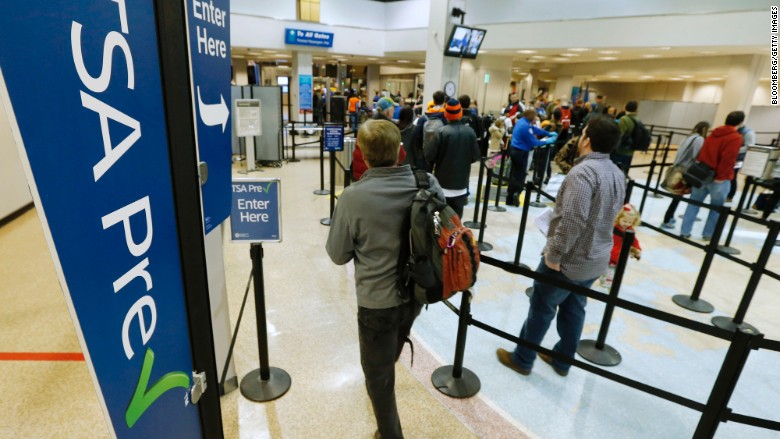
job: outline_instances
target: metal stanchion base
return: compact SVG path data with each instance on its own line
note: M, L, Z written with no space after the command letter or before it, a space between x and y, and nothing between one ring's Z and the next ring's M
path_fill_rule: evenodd
M548 207L547 204L546 204L542 202L533 201L529 203L529 207L542 208Z
M695 222L703 221L700 219L702 218L697 217L695 218ZM678 218L682 219L683 217L684 219L684 215L678 215Z
M319 189L312 192L316 195L329 195L330 193L330 191L325 189Z
M748 215L756 215L761 213L761 212L751 209L746 209L741 212Z
M321 224L326 226L330 226L331 224L331 218L322 218L320 221Z
M467 398L473 396L480 390L481 384L478 376L466 368L462 368L462 373L460 378L452 377L453 365L440 367L433 372L431 379L435 388L444 394L454 398Z
M483 228L482 223L478 222L471 221L467 221L463 223L464 226L469 228L472 229L480 229L482 226ZM488 226L484 225L485 228Z
M489 205L487 209L490 211L497 212L505 212L506 210L506 208L500 206L490 205Z
M717 246L718 250L724 253L732 255L737 255L741 254L741 251L735 248L728 246L721 245Z
M777 240L775 244L775 246L780 246L780 240Z
M525 293L527 296L527 297L531 298L531 295L532 297L534 291L534 287L530 287L526 289Z
M620 353L609 345L605 344L603 349L598 349L596 346L596 340L581 340L578 347L577 352L583 358L593 363L603 366L617 366L622 360Z
M650 194L649 193L649 197L655 198L657 199L664 198L663 196L654 192Z
M750 324L744 322L740 324L735 323L731 317L720 316L711 318L712 324L717 327L723 329L734 332L739 328L748 329L752 331L757 334L759 331L757 328Z
M270 376L268 380L262 380L260 376L260 369L256 369L247 374L241 381L240 388L242 395L246 398L256 402L265 402L274 400L285 394L289 389L291 385L291 379L288 373L281 369L274 367L270 367Z
M483 252L485 251L489 251L493 250L493 246L491 244L484 242L478 242L478 249Z
M675 295L672 299L674 303L681 307L695 312L704 313L712 313L715 307L708 302L701 299L693 300L688 296L682 295Z
M297 158L292 158L287 161L291 162L300 162L301 160Z

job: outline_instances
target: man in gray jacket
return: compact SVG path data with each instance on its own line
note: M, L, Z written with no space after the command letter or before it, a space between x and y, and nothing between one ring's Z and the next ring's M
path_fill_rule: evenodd
M446 104L444 114L448 124L443 128L437 141L430 143L424 153L427 161L434 164L434 174L441 185L448 205L461 217L468 197L468 188L471 164L480 159L480 153L475 132L472 128L462 122L462 108L458 100L450 99Z
M403 437L394 391L394 366L408 337L412 325L421 308L417 302L403 297L396 283L402 230L411 203L418 190L414 175L409 165L397 166L400 142L400 132L393 122L382 120L369 120L359 128L358 139L368 169L359 181L346 188L340 197L332 218L326 249L333 262L341 266L354 259L357 300L360 355L368 394L372 402L378 427L377 437L385 439ZM430 175L430 185L443 202L444 197L436 179Z

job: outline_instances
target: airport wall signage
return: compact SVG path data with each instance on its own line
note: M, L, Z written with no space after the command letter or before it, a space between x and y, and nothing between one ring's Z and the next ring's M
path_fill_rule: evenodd
M193 363L184 293L163 99L154 3L147 1L68 1L31 0L9 4L0 17L0 103L5 106L68 307L112 438L203 437L198 408L189 400Z
M194 103L196 111L196 132L199 161L205 162L208 169L208 178L201 186L201 191L204 225L204 230L207 234L226 219L230 212L230 193L232 148L230 106L226 102L231 96L230 21L229 0L189 0L187 4L187 17L189 33L190 57Z
M339 151L343 151L344 147L344 125L339 123L340 124L325 124L323 128L323 150L336 152Z
M334 33L317 31L285 28L285 44L299 45L308 46L329 48L333 47Z

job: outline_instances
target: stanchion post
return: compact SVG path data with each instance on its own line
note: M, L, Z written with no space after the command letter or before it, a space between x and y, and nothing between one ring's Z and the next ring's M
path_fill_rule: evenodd
M712 236L709 244L705 250L705 255L691 296L681 295L675 295L672 299L674 303L681 307L695 312L706 313L712 313L715 307L706 301L699 298L717 249L717 243L722 235L728 215L728 209L723 206L718 206L719 216Z
M314 191L313 193L316 195L328 195L330 192L324 188L325 183L324 182L324 130L320 135L319 145L320 153L320 189Z
M335 209L335 162L336 158L335 155L335 151L330 151L329 154L330 181L329 186L330 186L329 195L329 214L327 218L322 218L319 222L323 225L330 226L332 217Z
M724 360L692 439L709 439L713 438L720 423L726 421L729 412L728 403L738 382L742 371L746 363L751 349L755 349L760 341L764 336L747 328L740 328L735 333Z
M518 266L529 267L520 263L520 257L523 245L527 223L527 219L529 212L529 208L532 190L534 186L531 182L526 182L526 187L524 193L524 199L521 218L520 227L518 234L518 238L516 246L515 257L513 263Z
M639 211L642 212L644 211L645 202L649 192L652 181L652 178L654 174L656 163L655 159L653 159L650 164L648 176L645 185L646 186L643 192Z
M288 161L293 162L301 162L299 161L301 160L296 158L296 149L295 138L294 131L295 133L294 127L295 121L291 121L291 134L292 152L292 156L290 160Z
M604 366L614 366L619 364L622 360L620 353L612 347L606 344L606 339L614 310L615 305L612 301L607 303L605 309L600 329L596 340L584 340L580 341L577 351L578 354L587 360L596 364ZM635 238L633 230L626 230L624 236L618 261L609 295L612 300L617 299L629 256L631 247Z
M735 211L736 213L731 223L729 231L723 246L718 246L718 250L728 254L737 255L741 254L741 251L730 246L739 218L738 214L742 212L748 193L748 189L752 181L751 175L746 177L745 187L742 192Z
M627 184L625 195L624 205L625 204L630 203L631 198L635 183L633 179L630 179Z
M463 367L463 362L468 328L471 318L470 307L471 295L468 290L462 293L462 297L459 314L459 319L454 364L451 366L444 366L440 367L433 372L431 379L434 387L442 393L455 398L467 398L473 396L480 390L481 384L479 378L471 371Z
M506 208L499 206L499 199L500 199L503 180L503 176L505 167L506 155L502 153L502 157L500 163L498 181L497 189L494 206L488 206L488 210L496 212L505 212ZM488 184L492 184L492 179L488 179Z
M673 134L669 132L667 139L659 169L658 175L656 179L655 189L658 190L660 186L661 182L663 178L663 171L667 164L668 153L671 146L671 141ZM662 195L658 194L654 192L650 195L654 198L662 198Z
M769 232L760 252L758 259L753 267L749 281L739 305L738 309L733 319L721 316L712 318L713 325L723 329L734 331L738 328L748 328L756 332L760 332L753 326L743 321L764 271L767 263L777 240L780 229L780 222L772 221L770 223Z
M657 157L658 150L661 144L662 140L662 135L660 134L657 136L656 147L653 154L652 161L655 161Z
M484 230L486 227L486 219L488 208L490 193L490 189L492 177L492 169L487 169L487 181L485 182L485 186L482 210L482 214L480 228L478 238L478 247L480 251L489 251L493 249L492 245L483 241L484 235Z
M475 201L474 208L473 221L467 221L462 224L468 228L475 229L479 228L483 225L478 221L479 215L479 209L482 192L482 185L483 181L484 173L486 166L485 164L487 159L485 156L480 159L480 167Z
M553 146L548 146L544 148L546 151L546 158L544 166L542 170L541 177L538 173L538 167L534 165L534 180L538 182L538 186L535 185L536 193L536 197L535 201L530 202L530 206L540 208L548 206L541 202L541 187L543 182L544 176L546 172L549 161L550 148ZM535 155L538 150L538 148L534 152Z
M240 387L241 393L248 399L258 402L265 402L279 398L287 392L291 385L291 379L288 373L280 368L270 367L269 362L265 305L263 269L263 251L262 244L251 244L250 254L252 261L252 275L254 282L254 286L260 368L250 372L241 380Z

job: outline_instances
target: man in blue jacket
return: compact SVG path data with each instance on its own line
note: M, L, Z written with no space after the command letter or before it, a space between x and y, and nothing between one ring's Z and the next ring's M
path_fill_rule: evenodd
M532 109L528 109L515 125L512 134L510 153L511 163L512 163L507 195L506 204L510 206L518 206L518 195L523 191L528 165L529 152L536 147L546 146L554 143L557 134L548 132L535 126L534 122L537 116L536 110ZM543 140L537 139L536 136L542 136L547 137Z

